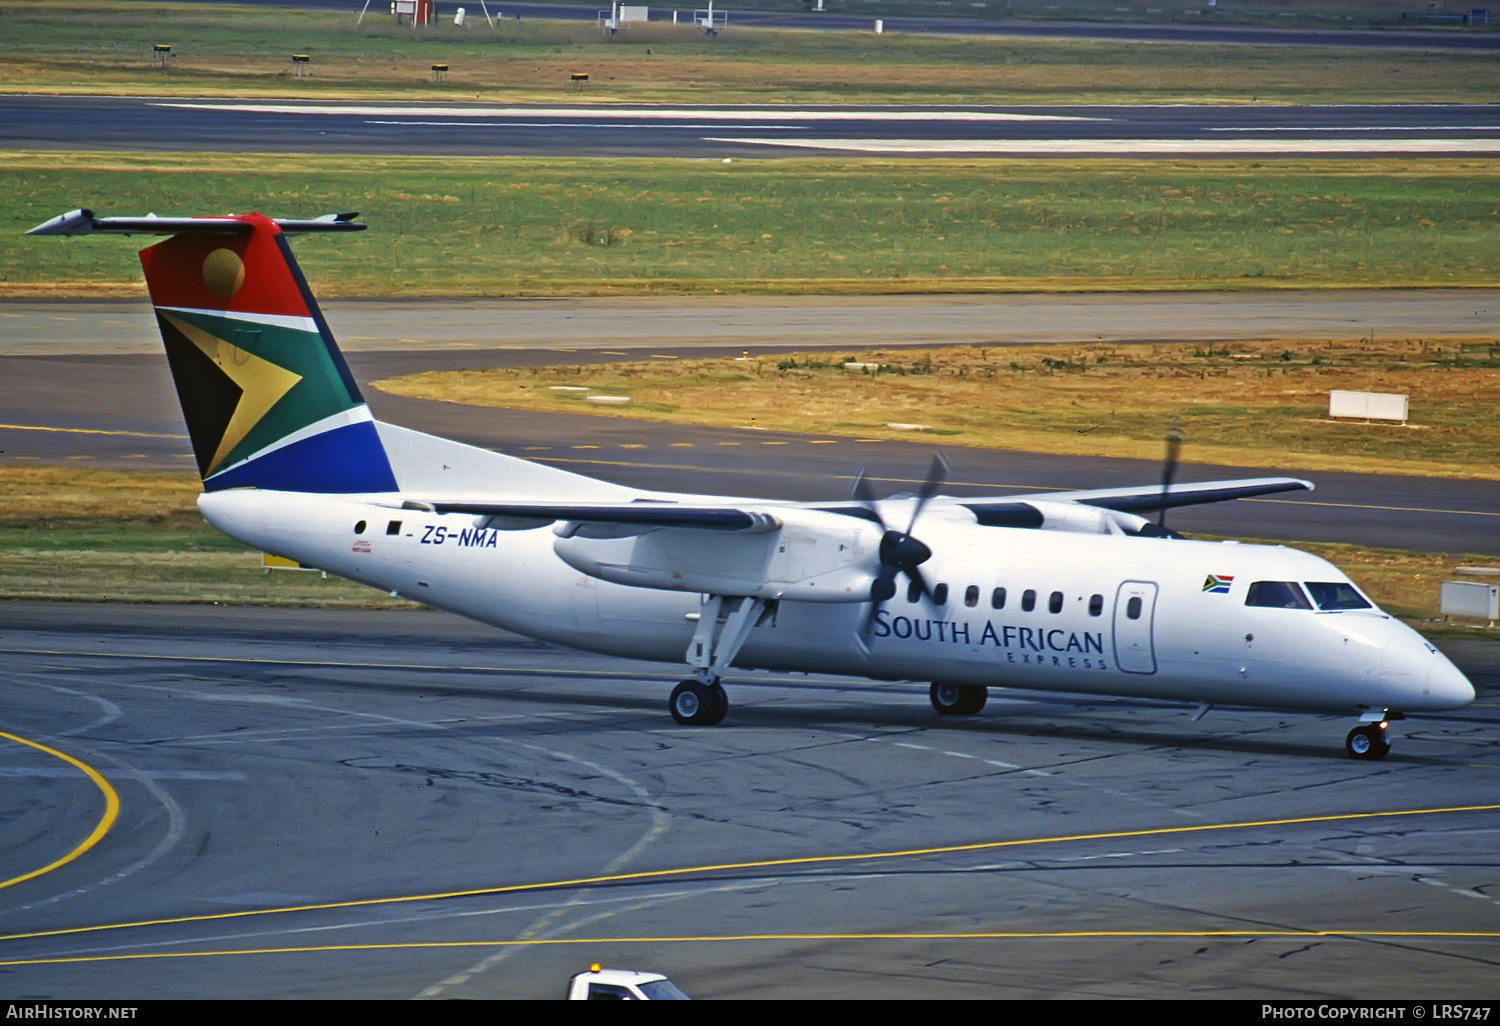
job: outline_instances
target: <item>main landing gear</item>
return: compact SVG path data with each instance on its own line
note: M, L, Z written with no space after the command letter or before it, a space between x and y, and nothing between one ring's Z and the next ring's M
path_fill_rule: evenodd
M669 708L672 716L678 724L692 726L713 726L721 722L727 713L729 706L727 692L717 678L708 684L696 678L687 678L675 687L669 699Z
M722 722L730 707L727 694L719 679L729 667L755 626L765 622L773 613L773 605L765 600L746 596L710 595L697 617L697 626L686 653L686 660L696 675L679 683L672 692L669 701L669 711L677 724L693 726L712 726Z
M987 699L987 688L983 686L962 685L940 682L934 682L930 689L930 699L934 709L941 715L972 715L979 712L985 706Z

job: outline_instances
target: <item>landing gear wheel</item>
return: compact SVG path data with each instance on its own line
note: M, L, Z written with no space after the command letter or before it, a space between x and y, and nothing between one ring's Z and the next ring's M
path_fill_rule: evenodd
M1357 727L1351 730L1346 738L1346 750L1351 757L1358 759L1378 760L1383 758L1389 753L1390 743L1387 731L1380 726L1371 724Z
M934 682L930 689L930 700L935 710L942 715L973 715L983 708L987 700L987 688L982 686L960 685L942 682Z
M726 690L719 684L706 685L696 679L687 679L678 684L671 694L669 701L669 709L675 721L681 725L698 726L710 726L719 724L727 713L729 704Z

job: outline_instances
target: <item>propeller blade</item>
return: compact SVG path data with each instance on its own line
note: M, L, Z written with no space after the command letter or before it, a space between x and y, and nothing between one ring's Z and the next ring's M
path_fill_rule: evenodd
M860 502L879 518L878 511L875 506L875 497L866 477L866 466L861 466L857 472L851 491L851 498Z
M950 472L950 464L941 452L936 452L926 477L917 494L910 521L905 534L909 536L922 510L930 499L936 494Z
M932 591L921 572L915 564L911 566L904 568L905 572L916 585L919 591L920 597L925 598L931 596Z
M1184 432L1180 425L1173 424L1168 427L1165 438L1166 446L1164 457L1161 498L1163 504L1158 512L1158 527L1165 529L1166 504L1171 486L1175 478L1179 460L1180 449L1184 440Z
M869 605L855 638L861 649L868 654L868 641L872 627L880 609L896 594L895 578L900 568L896 565L883 563L871 586L870 600Z

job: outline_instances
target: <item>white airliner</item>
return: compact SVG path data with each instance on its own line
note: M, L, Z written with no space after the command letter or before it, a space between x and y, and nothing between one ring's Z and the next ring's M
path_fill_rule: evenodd
M1408 712L1453 709L1474 700L1472 684L1435 646L1373 604L1333 564L1288 547L1185 540L1141 513L1312 487L1288 477L1173 485L1169 468L1161 485L998 498L944 497L940 458L917 494L876 500L860 476L851 499L812 503L639 491L376 421L363 400L288 246L288 234L363 230L353 214L279 221L256 214L213 217L106 217L76 209L31 230L34 235L151 234L171 236L140 255L205 490L198 502L208 522L248 545L479 621L579 649L648 660L684 660L691 674L670 693L669 710L679 724L717 725L729 710L722 678L733 666L931 682L930 699L939 714L976 714L993 686L1183 701L1201 715L1214 705L1344 713L1359 720L1345 739L1349 755L1378 760L1390 750L1387 721Z

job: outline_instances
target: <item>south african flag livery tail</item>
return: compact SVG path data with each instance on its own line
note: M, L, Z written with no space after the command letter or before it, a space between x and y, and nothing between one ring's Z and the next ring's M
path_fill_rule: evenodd
M257 214L194 218L97 218L88 210L76 210L38 227L31 234L166 234L172 237L143 250L140 256L197 463L207 491L244 487L320 493L367 493L393 491L398 486L370 413L286 241L289 233L363 230L350 213L307 221L276 220Z

